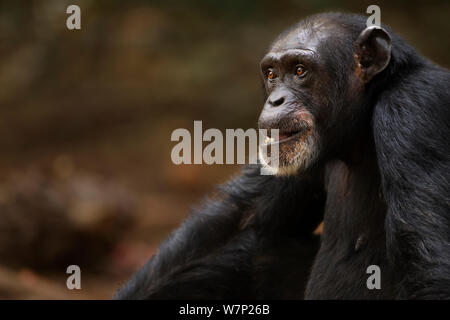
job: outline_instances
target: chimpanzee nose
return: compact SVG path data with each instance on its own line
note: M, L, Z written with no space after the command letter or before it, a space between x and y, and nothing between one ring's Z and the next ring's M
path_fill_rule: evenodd
M283 92L279 92L281 93L275 94L270 95L269 99L268 100L269 104L274 107L277 107L283 104L285 100L285 97Z

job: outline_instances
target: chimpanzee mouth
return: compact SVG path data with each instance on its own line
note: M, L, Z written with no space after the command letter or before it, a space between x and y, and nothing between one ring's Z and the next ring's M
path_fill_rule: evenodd
M264 145L268 145L279 144L292 140L300 136L304 133L305 133L305 130L297 130L299 131L284 132L280 132L278 136L278 140L273 139L270 134L267 135L264 141Z

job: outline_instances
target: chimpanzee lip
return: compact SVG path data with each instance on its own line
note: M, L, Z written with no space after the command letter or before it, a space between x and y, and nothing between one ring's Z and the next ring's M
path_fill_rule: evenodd
M279 140L280 142L290 138L299 134L302 133L303 130L295 130L297 131L284 132L280 132L279 135Z
M298 130L300 131L284 132L280 132L279 134L279 138L283 138L276 141L265 142L262 144L267 145L274 145L278 143L278 144L286 142L298 137L304 133L304 130ZM267 137L270 139L270 136Z

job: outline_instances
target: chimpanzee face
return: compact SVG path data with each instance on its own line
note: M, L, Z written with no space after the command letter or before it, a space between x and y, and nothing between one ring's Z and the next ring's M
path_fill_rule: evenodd
M259 121L259 129L279 129L279 141L267 141L268 145L279 144L279 169L277 174L284 175L306 170L337 150L356 134L357 123L363 116L365 87L375 74L383 70L389 62L390 52L390 38L382 28L368 28L361 33L358 39L354 39L343 29L336 25L319 21L307 25L301 24L287 33L281 35L261 61L261 74L263 79L266 99ZM267 155L260 151L260 159L263 165L267 165ZM381 37L386 41L386 45L376 39Z

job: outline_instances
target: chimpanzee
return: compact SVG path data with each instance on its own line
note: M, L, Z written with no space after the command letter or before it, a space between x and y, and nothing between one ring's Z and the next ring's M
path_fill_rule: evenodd
M259 165L244 167L241 175L220 187L216 196L199 208L160 246L159 250L134 277L115 294L118 299L405 299L450 298L450 98L450 72L424 58L387 27L366 27L366 17L337 13L326 13L309 17L281 34L261 61L261 70L265 91L265 104L259 119L259 127L265 129L279 129L279 140L270 143L279 144L280 156L278 175L260 175ZM377 288L368 286L368 266L379 266L381 286ZM322 220L324 224L320 240L312 233ZM266 166L264 153L259 161Z

